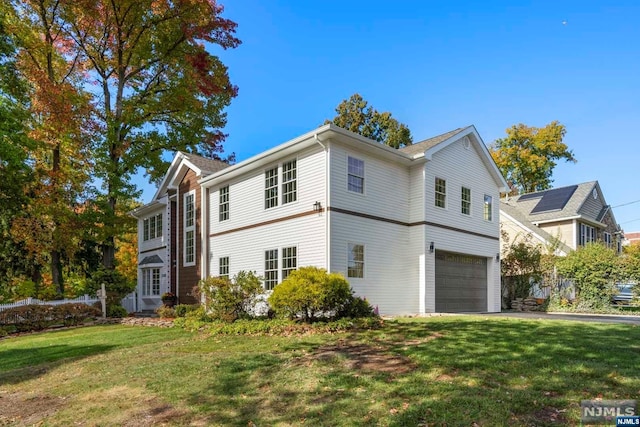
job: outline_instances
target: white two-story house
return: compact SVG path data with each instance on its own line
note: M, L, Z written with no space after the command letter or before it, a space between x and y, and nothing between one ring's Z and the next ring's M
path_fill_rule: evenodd
M417 314L433 312L491 312L500 310L499 237L499 193L507 186L474 127L461 128L398 150L388 147L332 125L328 124L233 166L227 166L200 158L200 167L194 160L197 156L178 153L154 201L136 211L142 233L164 194L176 203L173 209L178 219L173 240L169 237L163 263L170 270L164 282L161 272L159 293L170 289L178 294L182 303L191 301L190 292L199 277L233 275L242 270L256 271L263 278L266 292L273 289L293 270L301 266L313 265L344 274L358 295L365 297L384 314ZM146 276L154 253L141 244L139 294L149 293ZM188 175L198 179L196 189L183 183ZM181 272L181 268L192 268L197 277ZM175 278L170 273L171 265L178 266ZM189 237L191 231L200 236Z

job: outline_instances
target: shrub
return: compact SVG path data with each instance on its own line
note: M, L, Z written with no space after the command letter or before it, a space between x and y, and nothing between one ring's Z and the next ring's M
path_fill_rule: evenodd
M366 299L355 296L352 295L346 304L337 312L336 317L339 318L354 318L377 317L373 307L369 303Z
M190 312L195 310L199 308L201 306L198 304L181 304L174 306L174 309L176 317L184 317Z
M107 317L112 318L120 318L127 317L128 313L126 309L119 304L110 304L112 305L107 305L106 309L107 313L106 312Z
M354 298L348 282L342 275L333 273L329 274L325 269L314 267L303 267L298 270L293 271L282 283L276 286L268 301L277 315L291 318L300 317L306 322L311 322L321 316L329 316L339 313Z
M39 305L31 304L7 309L0 312L0 325L7 326L14 326L18 332L23 332L46 329L54 320L53 311L53 306L49 305Z
M231 279L224 277L210 277L199 282L199 292L204 298L204 303L209 314L212 318L230 322L232 322L240 318L246 318L251 317L251 313L258 297L263 291L260 278L252 272L241 271Z
M101 310L83 303L68 303L59 305L53 307L53 315L56 321L62 321L65 326L75 326L80 324L90 318L100 317L102 314Z
M162 318L173 318L177 317L176 315L176 311L174 308L166 306L160 306L154 311Z
M121 300L126 296L135 290L136 284L130 281L123 275L119 272L115 270L100 268L92 274L91 279L87 281L87 292L92 295L96 295L98 290L100 290L103 283L105 284L105 288L107 295L107 312L110 306L120 305Z

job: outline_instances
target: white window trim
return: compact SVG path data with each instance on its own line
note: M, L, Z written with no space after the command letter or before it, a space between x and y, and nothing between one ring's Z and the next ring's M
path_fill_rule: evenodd
M347 250L346 257L346 275L348 280L353 280L351 279L360 280L366 279L367 274L366 273L366 264L367 266L366 257L367 251L365 243L357 243L349 241L346 246ZM362 277L353 277L349 276L349 269L350 245L355 245L362 246L363 250L362 271Z
M263 193L263 210L269 210L274 209L281 206L280 200L281 194L280 188L281 184L281 180L280 177L281 173L281 169L280 165L276 165L265 169L263 175L264 188ZM275 205L267 207L267 196L266 191L273 188L277 189L276 190L275 201ZM267 176L267 172L274 170L275 169L276 173L275 177L276 185L267 188L266 185Z
M161 266L146 266L143 268L141 268L141 295L144 297L160 297L161 293L162 279L162 270ZM158 270L158 293L154 295L153 290L153 270ZM149 273L149 282L145 283L147 273ZM149 288L149 293L145 292L147 284Z
M484 221L489 222L493 222L494 220L494 198L493 196L488 194L484 194L483 199L483 209L482 214ZM487 218L487 215L486 204L487 206L486 199L488 196L490 199L490 206L488 211L489 213L490 218Z
M230 277L230 256L226 255L222 256L219 256L218 259L218 276L222 276L221 271L220 271L222 265L220 261L225 258L227 259L227 272L226 276L229 277Z
M221 222L228 221L230 218L230 186L226 185L219 188L218 193L218 221ZM226 195L226 202L221 201L222 196L222 192L223 188L227 190ZM226 218L222 219L223 210L222 212L223 206L226 206Z
M295 248L295 259L296 263L295 268L290 271L298 270L299 266L299 251L297 243L296 245L290 245L284 246L279 249L280 261L279 265L280 269L279 276L281 279L281 281L285 280L284 271L285 273L284 262L284 249Z
M183 201L182 205L183 209L183 252L183 267L195 266L196 262L196 254L197 238L196 233L195 226L197 222L196 213L196 193L195 189L183 194ZM187 226L187 216L186 201L188 196L193 196L193 226ZM193 231L193 261L187 262L187 234L189 231Z
M290 205L294 204L298 202L298 177L299 179L298 157L291 159L282 162L279 166L279 174L281 177L279 184L280 186L280 191L281 205ZM295 179L289 181L285 181L285 176L284 165L291 162L295 162L295 168L293 169L295 172ZM294 193L295 197L295 200L285 202L285 184L289 183L294 182L295 189Z
M461 190L460 194L461 196L461 200L460 209L461 207L460 213L466 217L471 217L473 212L473 198L472 191L470 187L461 186ZM466 189L469 190L468 210L469 212L468 213L464 213L462 209L462 205L464 201L462 197L462 189Z
M264 267L263 274L264 279L263 284L263 288L267 291L271 291L280 283L281 271L281 263L279 262L280 258L280 248L270 248L262 250L263 256L263 263ZM267 282L266 253L272 251L276 251L276 257L275 259L276 263L276 270L268 270L271 271L275 271L276 273L275 283L271 289L267 288Z
M434 205L433 205L435 208L444 209L446 210L448 207L448 200L449 198L447 194L447 180L438 176L435 176L433 180L434 186ZM444 192L439 192L438 189L437 184L437 180L442 180L444 183ZM440 195L441 193L444 197L444 206L438 206L437 202L439 193Z
M362 196L366 196L367 192L367 188L366 169L367 169L365 160L356 156L347 153L346 160L346 189L349 194L354 194ZM361 177L362 178L362 182L363 192L357 192L349 189L349 176L351 175L349 172L349 157L359 161L363 162L363 173ZM358 176L357 174L353 176Z

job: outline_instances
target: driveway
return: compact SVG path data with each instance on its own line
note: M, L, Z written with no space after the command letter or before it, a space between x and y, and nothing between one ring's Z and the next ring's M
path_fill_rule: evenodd
M567 320L589 322L612 323L616 323L636 325L640 326L640 316L601 314L581 314L559 313L531 312L527 312L505 311L507 312L495 313L487 313L488 316L533 319L556 320Z

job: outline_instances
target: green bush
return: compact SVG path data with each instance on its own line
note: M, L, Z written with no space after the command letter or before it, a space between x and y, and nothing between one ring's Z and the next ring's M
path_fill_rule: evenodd
M352 295L345 305L336 313L336 318L355 318L376 317L377 315L372 307L366 299L362 298Z
M119 304L110 304L112 305L107 305L106 309L107 313L106 312L107 317L112 318L120 318L127 317L128 313L126 309Z
M83 303L67 303L54 306L52 315L53 314L55 321L62 321L65 326L75 326L81 324L86 320L90 318L96 318L102 316L102 311Z
M174 305L174 309L176 317L185 317L188 313L197 309L200 307L200 304L179 304L175 306Z
M136 283L130 281L118 271L110 269L100 268L92 274L91 278L87 281L86 290L90 295L97 295L97 291L101 289L101 286L104 282L107 295L107 301L108 311L110 306L120 305L122 299L135 290ZM107 315L111 317L108 312ZM124 315L126 316L126 310Z
M177 317L175 308L164 306L160 306L154 311L162 318L173 318Z
M241 271L231 279L224 277L210 277L200 281L198 286L200 294L204 297L204 301L208 314L213 318L228 322L232 322L240 318L250 318L258 297L263 291L260 278L252 272Z
M275 287L268 301L271 306L278 316L283 316L291 318L300 317L306 322L312 322L320 317L330 317L340 313L353 298L353 294L348 282L342 275L333 273L329 274L325 269L314 267L303 267L298 270L293 271L283 282Z

